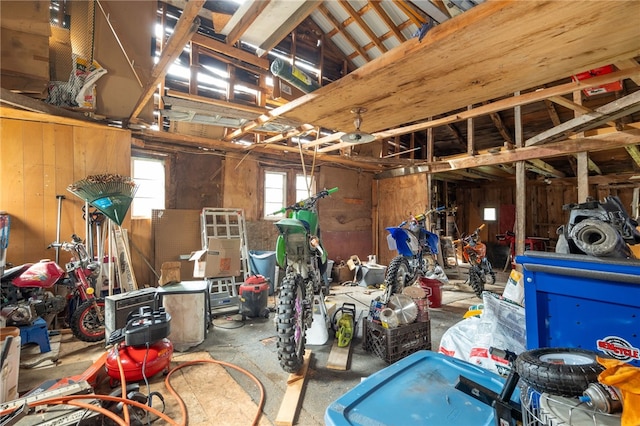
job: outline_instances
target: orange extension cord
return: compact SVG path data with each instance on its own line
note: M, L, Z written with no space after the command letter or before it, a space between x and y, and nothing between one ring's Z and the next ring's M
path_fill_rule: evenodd
M198 364L211 363L222 365L236 370L244 374L253 380L260 390L260 399L255 416L252 423L252 426L258 425L264 404L264 388L261 382L252 374L248 371L238 366L222 361L211 359L189 361L170 370L165 379L165 386L178 402L182 418L182 422L178 423L163 413L147 405L131 400L125 398L126 394L126 383L124 375L124 371L118 354L117 358L121 381L123 397L118 397L106 395L72 395L68 396L51 398L33 402L29 406L55 405L64 404L71 405L97 412L109 418L120 426L128 426L130 423L128 404L144 410L162 419L172 426L186 426L188 422L188 413L186 405L182 399L172 386L170 382L171 375L178 370L185 367ZM97 399L105 401L112 401L124 403L123 412L125 419L120 418L114 413L101 407L76 401L74 401L80 399ZM7 414L12 410L6 410L9 412L2 412L1 415Z

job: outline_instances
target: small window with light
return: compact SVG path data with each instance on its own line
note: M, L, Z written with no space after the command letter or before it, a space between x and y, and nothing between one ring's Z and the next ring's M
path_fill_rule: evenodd
M131 214L132 218L151 218L151 211L154 209L165 209L165 168L163 160L138 157L132 157L132 179L139 186L131 205Z
M264 217L267 219L276 219L284 217L284 213L281 212L276 214L273 212L279 212L282 208L286 206L286 173L282 172L278 172L266 171L264 177Z
M496 208L484 208L484 213L483 217L485 221L496 221L497 217L496 214Z

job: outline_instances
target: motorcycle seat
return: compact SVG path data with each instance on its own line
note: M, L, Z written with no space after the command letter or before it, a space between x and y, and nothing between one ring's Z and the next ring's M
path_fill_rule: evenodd
M3 274L1 278L1 281L11 281L15 278L20 275L27 269L33 265L31 263L27 263L22 265L7 269Z

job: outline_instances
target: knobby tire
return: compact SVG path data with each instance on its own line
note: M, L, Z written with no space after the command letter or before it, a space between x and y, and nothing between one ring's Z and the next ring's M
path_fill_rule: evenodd
M303 307L303 295L295 276L287 275L282 282L276 308L277 321L276 325L277 337L277 348L278 358L281 366L286 372L293 373L299 371L302 366L305 349L306 337L306 333L304 315L304 310L296 311L296 304ZM296 341L296 330L300 330L300 336L298 341Z

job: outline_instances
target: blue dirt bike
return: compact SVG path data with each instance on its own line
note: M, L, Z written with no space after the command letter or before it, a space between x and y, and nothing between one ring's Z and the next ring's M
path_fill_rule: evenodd
M322 246L316 204L319 199L326 197L338 190L338 187L324 190L313 196L273 213L277 214L290 212L289 217L279 220L276 224L279 234L276 245L276 260L279 266L285 270L285 276L281 284L276 305L277 351L281 367L286 371L292 373L296 372L302 367L306 340L306 330L312 326L314 295L320 293L323 285L323 275L327 266L327 254Z
M402 293L404 287L410 285L421 276L447 281L447 277L442 269L437 263L436 256L438 252L439 237L425 228L426 217L429 212L425 212L412 217L396 227L388 227L389 234L387 238L389 249L398 252L398 256L394 257L389 264L386 273L385 280L387 287L387 297L397 293ZM441 208L434 211L445 209Z

